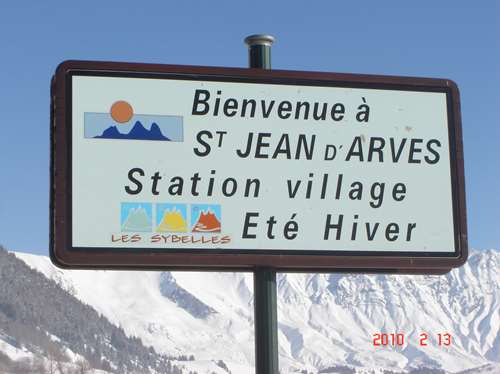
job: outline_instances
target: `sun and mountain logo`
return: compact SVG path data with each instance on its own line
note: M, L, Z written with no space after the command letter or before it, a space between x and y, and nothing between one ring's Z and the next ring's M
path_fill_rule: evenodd
M131 104L123 100L119 100L112 104L108 113L84 112L84 138L101 139L144 140L183 142L183 117L179 116L163 115L135 114Z
M131 203L125 202L121 204L121 232L168 232L183 233L187 232L200 233L221 233L221 206L216 204L185 204L163 203L156 204L148 203Z

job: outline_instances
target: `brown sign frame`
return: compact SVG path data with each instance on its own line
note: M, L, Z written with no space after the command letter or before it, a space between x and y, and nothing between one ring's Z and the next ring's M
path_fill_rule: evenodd
M369 272L423 274L442 274L465 263L468 252L463 150L459 93L457 85L452 80L442 79L295 71L151 64L83 61L65 61L58 66L51 85L51 131L50 242L50 256L53 263L62 268L101 269L184 270L251 271L259 267L270 267L280 271L335 272ZM445 92L447 99L448 125L455 242L455 252L426 253L416 252L404 252L386 253L378 251L362 252L327 251L265 250L252 251L238 250L204 250L181 249L167 252L163 249L139 248L73 248L71 238L72 217L71 196L71 150L71 77L76 75L142 77L165 79L179 79L303 85L318 86L368 88L414 91Z

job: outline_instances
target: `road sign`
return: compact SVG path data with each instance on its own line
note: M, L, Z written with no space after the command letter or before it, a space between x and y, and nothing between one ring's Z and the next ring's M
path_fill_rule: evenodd
M437 272L461 265L467 258L467 245L462 140L458 90L452 80L248 69L73 61L59 65L52 84L51 257L56 264L67 267L208 269L248 269L262 265L284 270L322 271L347 269L418 272Z

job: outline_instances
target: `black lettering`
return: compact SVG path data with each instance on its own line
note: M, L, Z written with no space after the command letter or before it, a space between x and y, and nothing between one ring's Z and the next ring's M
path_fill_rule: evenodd
M278 116L282 119L286 119L290 117L291 115L292 106L291 102L287 101L281 101L278 107Z
M215 100L215 102L213 114L214 116L218 116L219 112L220 101L221 101L220 97L217 97ZM220 90L218 90L217 93L217 95L221 95L222 91Z
M181 177L177 176L178 177L172 177L170 181L171 185L169 186L168 191L170 195L175 195L182 196L183 189L183 185L184 181Z
M272 157L274 160L280 154L285 154L287 159L291 159L291 157L290 144L288 134L283 134L281 137L279 142Z
M319 110L319 105L321 105L317 102L315 102L314 105L313 114L313 118L316 120L324 120L326 119L327 107L327 103L323 103L322 111L321 114L318 114Z
M351 200L360 200L362 199L363 185L361 182L353 182L350 187L351 187L351 190L350 190L348 195Z
M245 197L249 197L250 193L250 189L253 184L254 186L254 190L253 197L255 198L259 196L260 186L260 180L256 178L257 179L247 179L245 190Z
M372 231L370 231L370 223L366 222L365 225L366 226L367 238L371 242L374 238L380 224L380 223L376 222L374 226Z
M215 181L214 176L216 173L216 171L212 169L211 171L211 175L212 175L209 180L208 190L207 192L207 196L212 196L213 192L213 189Z
M233 117L237 112L238 104L237 100L233 98L230 98L225 101L223 109L224 114L229 117Z
M387 225L385 232L385 236L388 241L396 241L399 235L399 226L395 223L391 223Z
M205 136L211 139L213 138L212 132L205 130L199 132L198 133L196 137L196 138L198 142L199 143L204 147L204 151L199 148L194 148L193 150L196 155L200 157L202 157L206 156L210 153L211 149L209 143L202 139Z
M134 168L129 170L128 175L128 179L133 183L136 185L136 189L133 189L128 186L125 186L125 190L128 194L132 195L136 195L140 193L142 190L142 184L139 180L134 177L134 174L138 174L143 177L145 174L143 169L139 168Z
M210 97L210 95L209 91L205 90L197 89L195 92L194 100L193 102L192 115L203 115L207 114L209 110L209 106L208 101ZM203 105L203 109L199 110L198 107L200 104ZM201 95L205 95L203 99L199 99Z
M274 107L275 101L276 100L271 100L268 107L266 109L266 104L265 100L261 100L261 105L263 116L263 118L269 118L269 116L273 107Z
M266 138L270 138L271 137L271 133L259 133L258 136L256 146L255 154L255 158L268 158L268 155L261 152L263 147L264 148L268 148L270 144L266 142L262 139Z
M248 232L249 228L253 227L257 227L257 223L253 222L250 222L251 218L258 217L259 217L259 213L255 212L247 212L245 216L244 226L243 228L242 239L255 239L257 235L253 234L249 234Z
M413 229L417 228L416 227L416 223L409 223L408 226L407 232L406 241L410 241L411 240L411 236Z
M272 216L265 222L268 224L267 237L270 239L275 239L273 232L274 225L277 223L274 216Z
M406 138L403 138L399 145L397 152L395 149L395 142L394 138L390 138L390 144L392 159L393 162L398 162L402 153L405 144L407 140Z
M354 221L353 223L351 235L351 241L357 240L356 239L356 238L358 222ZM359 217L359 215L357 213L355 216L354 214L354 218L356 221Z
M324 175L323 173L323 178L321 192L320 198L325 200L327 187L328 185L328 181L329 175L325 173Z
M191 192L193 196L198 196L199 194L197 190L197 183L202 179L199 177L199 173L195 173L191 178L192 184Z
M358 157L361 162L363 161L363 151L362 147L361 138L360 136L356 136L353 141L346 157L346 161L350 161L351 157Z
M331 116L334 121L339 121L343 119L344 117L345 112L345 108L343 104L339 103L336 103L336 104L332 106L331 112Z
M431 139L431 140L427 142L427 150L434 155L434 159L427 156L424 157L425 161L429 164L435 164L439 162L440 158L440 154L434 149L432 147L433 143L437 147L441 147L441 144L439 140L435 139Z
M383 138L377 137L372 137L371 139L370 137L370 142L368 156L368 160L366 161L370 162L372 161L373 153L378 153L378 160L379 162L383 162L383 153L382 151L385 145L385 141ZM379 144L377 145L374 143L378 142Z
M327 217L327 221L325 227L324 236L324 240L329 240L330 230L336 230L336 240L340 240L343 221L343 214L340 214L337 223L333 224L332 221L332 215L328 213Z
M380 183L376 182L378 183L373 183L370 193L371 197L374 201L372 201L369 203L372 208L378 208L382 205L384 194L385 187L385 183Z
M417 142L419 144L423 142L423 139L412 139L410 143L409 159L408 160L409 163L421 163L421 160L419 159L415 159L415 154L420 153L422 150L422 148L418 148L417 146Z
M287 180L288 193L290 198L295 198L296 195L299 187L301 183L301 180L297 180L295 183L295 186L292 191L292 182L291 180Z
M304 107L304 114L303 119L306 120L307 120L309 116L309 112L310 106L309 102L297 102L296 107L295 115L295 119L299 119L300 117L300 112L302 107Z
M246 115L247 106L250 104L251 104L251 108L250 117L254 119L256 107L256 101L252 99L243 99L242 103L241 116L241 117L245 117Z
M302 149L304 150L305 156L307 160L311 160L313 156L316 135L312 135L311 138L310 145L308 148L308 144L307 140L306 135L302 134L300 134L298 140L298 144L295 159L300 159Z
M394 185L393 189L392 196L395 201L402 201L405 197L406 192L406 188L405 184L401 183L398 183ZM397 195L400 194L399 196Z
M338 200L340 199L341 189L342 191L343 178L343 174L339 174L337 180L337 184L336 188L335 199Z
M236 150L236 153L239 157L244 158L248 157L250 153L252 144L253 137L253 133L252 132L248 134L248 138L247 145L245 152L242 152L240 149Z
M155 195L159 195L159 193L157 189L158 181L162 179L159 172L157 171L151 176L152 182L152 194Z
M233 178L229 178L225 179L222 185L222 193L225 195L223 196L229 197L233 196L236 193L237 189L237 181ZM231 183L233 188L229 189L228 185Z
M314 174L313 173L309 173L309 178L311 179L307 182L306 191L306 197L308 200L311 196L312 187Z

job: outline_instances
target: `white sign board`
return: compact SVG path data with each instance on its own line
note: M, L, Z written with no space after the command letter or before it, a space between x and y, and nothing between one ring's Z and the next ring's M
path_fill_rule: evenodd
M125 75L113 76L74 73L69 77L67 121L71 146L70 174L71 196L71 248L84 248L170 251L177 252L198 250L233 253L300 254L353 254L450 256L457 255L457 197L453 195L454 161L450 156L456 148L451 132L450 92L444 89L404 88L397 85L309 84L293 79L266 83L224 78L175 75L158 77Z

